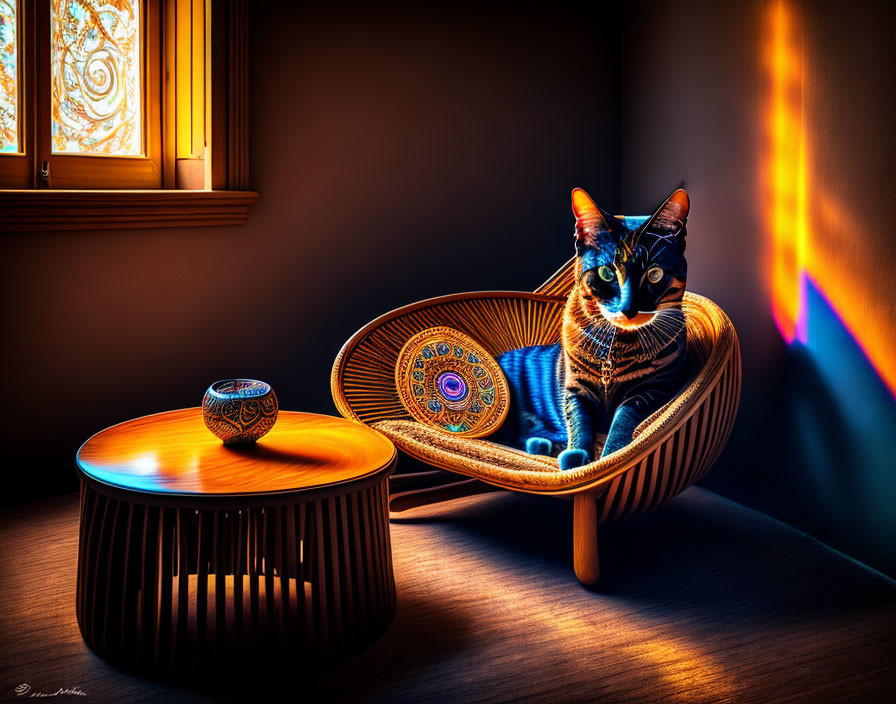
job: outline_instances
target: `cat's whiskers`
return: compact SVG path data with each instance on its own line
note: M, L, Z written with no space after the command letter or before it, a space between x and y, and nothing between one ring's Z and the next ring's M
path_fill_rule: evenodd
M685 324L684 314L679 306L658 308L654 313L654 317L650 323L636 329L642 359L654 358L667 346L677 338Z
M662 347L662 341L658 329L651 325L639 330L639 341L642 352L641 357L648 358L654 357Z
M616 327L601 317L599 318L589 318L587 323L579 326L588 343L589 353L599 357L603 357L612 349L612 345L616 335Z
M684 317L680 304L665 304L651 311L640 311L641 314L652 316L650 322L628 329L621 328L601 315L595 315L583 305L579 310L578 327L582 336L581 345L583 350L591 356L606 360L612 359L615 346L620 334L638 349L638 356L641 361L657 357L680 334L684 324Z

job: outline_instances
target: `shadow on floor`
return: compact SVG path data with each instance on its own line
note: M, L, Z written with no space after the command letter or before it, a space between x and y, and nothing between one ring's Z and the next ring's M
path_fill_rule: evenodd
M304 664L293 659L273 659L266 662L254 662L251 667L238 666L227 672L216 671L200 678L193 676L173 679L143 678L145 682L193 689L196 694L209 695L215 700L244 701L250 693L253 701L299 700L315 691L328 701L353 701L373 691L387 691L392 683L413 679L414 673L435 668L454 653L465 649L474 626L463 613L441 601L433 595L414 593L402 599L397 615L385 632L365 647L339 661L320 666Z
M826 701L857 702L888 700L896 683L892 657L896 619L896 585L800 533L702 489L692 488L655 512L601 528L603 578L596 592L579 586L571 569L571 503L504 492L419 508L391 524L399 611L386 632L362 652L343 662L311 670L294 660L281 660L260 668L244 663L209 680L184 682L143 679L120 671L91 653L80 637L74 613L74 567L77 548L77 497L68 497L0 523L0 693L14 697L14 686L27 681L42 692L76 684L95 701L493 702L497 701L710 702ZM46 572L40 581L32 578L38 565Z
M601 580L594 591L596 598L609 597L638 603L659 613L682 614L699 607L701 618L715 618L730 628L734 617L753 624L758 620L777 625L810 619L833 611L844 612L859 600L863 609L875 604L892 604L892 581L885 579L867 581L857 601L856 584L849 570L843 571L844 557L809 537L753 511L695 487L656 511L600 527ZM449 532L466 535L472 545L485 545L509 561L525 559L542 570L575 580L572 570L572 501L501 492L472 504L458 501L427 507L425 516L402 515L392 521L398 524L438 524ZM865 567L850 563L856 574L865 572ZM807 581L816 588L806 591Z

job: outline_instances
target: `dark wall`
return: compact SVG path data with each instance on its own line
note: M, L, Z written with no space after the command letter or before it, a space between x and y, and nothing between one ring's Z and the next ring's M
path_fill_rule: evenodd
M3 405L5 503L74 489L73 457L81 441L106 426L139 415L198 404L207 385L215 379L244 375L271 381L284 408L334 413L329 391L329 368L342 343L361 325L392 308L431 296L472 289L533 289L571 254L570 189L583 185L611 209L619 208L619 45L614 31L592 40L597 23L619 23L614 11L553 4L506 11L473 3L442 10L322 9L283 2L252 2L251 7L251 181L261 195L245 227L122 232L33 234L3 237L0 300L3 335L0 363L13 393Z
M891 213L896 196L893 86L896 63L891 47L896 12L885 3L633 2L627 7L624 57L622 199L625 212L646 211L683 179L693 199L688 228L689 288L717 300L733 319L744 351L744 386L741 409L729 446L705 485L803 529L830 545L896 576L896 472L892 449L896 432L896 378L892 345L896 337L896 243ZM775 21L787 52L774 57ZM775 114L774 81L783 87Z
M251 3L251 182L261 195L244 228L4 235L0 263L0 316L3 322L2 364L11 400L3 404L5 503L74 489L73 456L81 441L105 426L142 414L197 404L210 381L236 375L266 379L276 387L283 408L333 412L328 385L329 367L343 341L359 326L393 307L434 295L477 289L532 289L570 254L569 190L582 185L608 209L646 213L684 179L694 203L689 224L689 287L718 301L734 320L743 346L745 381L741 412L728 449L706 483L709 487L796 525L870 564L896 575L896 476L891 455L896 428L892 352L896 257L889 211L893 202L893 12L881 3L792 5L806 58L802 124L808 135L808 258L800 267L803 340L784 341L773 320L775 252L769 213L767 20L772 3L660 2L643 0L615 9L549 4L504 10L471 2L447 9L315 8L280 2Z

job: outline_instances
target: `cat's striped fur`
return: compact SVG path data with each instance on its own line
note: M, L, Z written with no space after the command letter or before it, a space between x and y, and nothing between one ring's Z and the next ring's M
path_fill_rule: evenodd
M634 228L598 208L582 189L573 191L573 209L576 216L576 256L574 284L565 307L561 345L555 350L531 348L509 352L500 359L518 404L526 406L524 395L533 390L552 388L560 393L550 393L551 406L561 406L566 433L551 432L551 422L542 423L544 434L530 417L505 432L519 436L529 453L547 454L558 440L565 440L566 447L560 454L560 467L566 470L594 459L595 438L607 434L602 452L604 456L630 443L635 427L672 397L688 376L685 321L681 306L687 275L684 247L689 201L686 193L679 189L668 198L654 215ZM553 382L537 382L539 373L553 377Z

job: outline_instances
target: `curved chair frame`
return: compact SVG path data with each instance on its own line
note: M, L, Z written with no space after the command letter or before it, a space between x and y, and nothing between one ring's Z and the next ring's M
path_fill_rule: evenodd
M458 438L426 428L412 420L401 404L394 382L394 365L401 347L410 336L429 327L446 324L470 335L496 357L509 350L526 346L558 343L566 295L573 284L570 262L534 293L510 292L463 293L425 300L387 313L360 329L345 344L334 362L330 383L333 397L340 414L371 426L389 436L399 449L429 464L472 478L432 491L393 494L389 507L394 511L425 503L415 493L434 501L483 490L480 480L492 486L538 494L574 496L574 566L577 577L586 585L598 580L597 525L659 506L704 476L726 445L737 412L741 383L741 361L737 336L729 319L715 303L701 296L686 292L683 307L687 321L689 352L700 365L694 377L676 397L640 426L633 442L613 454L573 470L561 471L553 458L533 456L480 439Z

